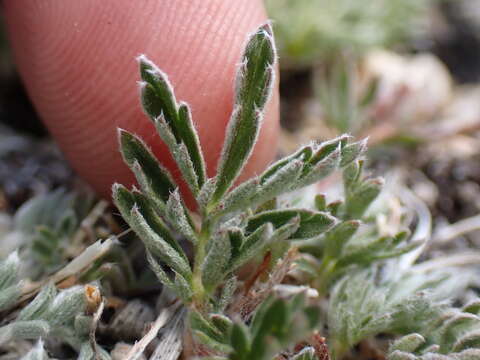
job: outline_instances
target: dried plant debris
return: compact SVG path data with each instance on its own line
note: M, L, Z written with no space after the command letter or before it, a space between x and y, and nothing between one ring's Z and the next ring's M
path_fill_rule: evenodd
M0 245L0 359L167 359L337 360L366 357L357 352L380 337L393 340L388 345L370 352L390 360L479 359L479 301L476 297L478 254L453 253L437 258L424 252L431 244L432 216L423 202L404 186L404 178L384 180L365 171L366 142L342 135L323 142L312 142L270 165L264 172L240 184L236 181L253 150L275 79L277 60L271 25L266 23L250 36L238 68L234 105L216 175L209 178L189 105L177 99L167 76L145 56L139 56L141 100L145 111L176 162L191 197L185 197L173 175L159 163L142 138L119 129L120 150L125 161L136 177L139 186L129 189L117 183L113 187L113 198L123 218L134 232L119 240L104 202L77 201L79 196L60 190L34 198L22 206L12 218L6 214Z

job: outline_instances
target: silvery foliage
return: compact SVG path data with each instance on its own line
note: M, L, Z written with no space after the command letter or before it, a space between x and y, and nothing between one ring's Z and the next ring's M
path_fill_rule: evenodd
M15 249L19 249L23 259L22 265L26 273L34 279L57 270L67 261L66 251L68 243L80 226L81 221L86 215L92 204L93 198L66 191L62 188L48 193L36 196L24 203L16 212L11 222L11 226L7 230L0 242L0 258L10 253Z
M50 360L50 358L44 348L43 340L39 340L35 346L25 355L20 359L23 360Z
M408 227L394 234L385 234L380 231L375 221L367 211L378 197L382 190L384 182L382 178L372 178L363 174L363 160L353 160L344 168L342 182L344 199L327 203L325 195L317 195L315 199L316 211L327 212L336 218L334 226L313 239L296 243L303 251L313 256L298 260L299 268L311 277L313 283L322 294L326 294L334 283L345 274L349 272L372 267L375 263L400 257L417 249L425 243L425 239L415 239L411 237ZM365 147L364 143L360 146Z
M20 260L17 252L13 252L4 260L0 262L0 312L5 310L9 308L12 304L16 302L21 293L21 287L22 285L19 279Z
M34 299L13 317L9 316L24 294L24 282L20 276L23 260L21 260L17 252L13 252L4 260L0 262L0 347L21 340L33 340L51 338L58 339L68 344L80 353L91 354L79 359L92 359L92 353L89 338L92 317L85 315L86 301L85 288L78 285L59 292L53 284L48 284L44 286ZM29 359L48 359L40 341L24 358ZM102 349L98 349L102 359L109 359L108 354Z
M338 357L363 340L382 333L401 335L415 334L426 338L418 349L423 351L428 347L423 345L442 344L429 347L428 351L446 353L478 346L480 343L466 342L464 337L467 333L471 336L479 329L478 302L471 303L462 310L451 307L449 303L463 294L474 276L473 272L464 269L446 268L436 269L429 272L417 271L416 265L400 273L395 259L381 265L361 271L350 271L333 285L328 310L329 338L334 356ZM392 359L400 359L400 354L392 346ZM452 344L462 343L464 347L456 347ZM417 357L405 357L401 359L417 359ZM429 355L418 359L430 359ZM465 319L469 319L466 327Z
M54 337L68 344L81 353L92 353L89 339L92 317L85 314L86 306L86 296L84 286L77 285L59 292L53 284L46 284L33 300L21 310L12 321L0 324L0 346L16 340L33 340L44 338ZM20 288L16 286L15 291L10 289L18 283L18 274L19 258L14 252L7 260L0 264L0 298L10 295L12 300L7 304L3 302L1 311L9 310L8 306L12 305L20 297ZM25 358L34 358L41 355L40 344ZM108 354L101 349L98 350L103 359L109 359ZM87 359L92 357L88 357L81 357Z
M448 302L454 301L462 295L475 277L474 270L467 268L434 267L426 271L421 264L415 265L427 239L420 229L429 226L429 220L419 219L414 236L410 237L408 229L393 236L379 236L377 225L369 220L368 208L380 193L381 179L362 178L362 161L351 163L343 172L344 201L335 203L332 212L340 221L338 225L319 238L303 244L305 250L315 256L317 261L299 260L300 268L312 275L312 280L319 290L330 295L328 309L328 339L333 358L339 358L361 341L382 333L401 335L417 333L426 338L422 351L432 344L440 344L439 350L442 354L453 353L459 349L452 348L453 343L467 344L462 351L470 347L464 355L471 354L478 345L473 341L466 343L463 335L475 337L478 322L471 328L448 328L449 324L442 326L442 319L456 317L452 324L460 321L462 311L450 307ZM316 196L317 209L328 207L323 196ZM469 313L468 318L478 317ZM431 359L426 355L422 359Z
M469 360L480 359L480 300L476 300L467 304L461 309L449 309L431 320L429 325L423 335L417 333L413 333L405 336L393 343L390 348L388 358L390 360Z

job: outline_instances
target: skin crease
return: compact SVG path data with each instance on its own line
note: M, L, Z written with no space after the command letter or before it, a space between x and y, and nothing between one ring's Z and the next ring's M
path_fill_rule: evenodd
M133 183L133 176L122 160L118 150L116 129L120 127L139 135L146 141L163 164L178 178L179 174L165 146L160 140L148 118L142 112L136 83L139 79L138 68L135 57L143 52L166 73L174 87L177 99L189 103L205 156L209 176L213 176L222 147L225 129L232 111L234 80L247 35L267 20L261 0L101 0L64 1L52 0L7 0L2 4L16 64L35 107L75 170L102 196L110 197L112 183L117 182L127 185ZM278 130L278 84L267 106L260 135L252 156L241 177L245 179L262 171L275 155ZM181 190L186 193L184 183Z

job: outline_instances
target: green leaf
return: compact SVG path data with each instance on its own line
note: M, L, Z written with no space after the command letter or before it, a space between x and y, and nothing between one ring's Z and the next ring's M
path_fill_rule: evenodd
M311 167L323 161L338 150L343 148L350 138L350 136L346 135L342 135L338 137L321 143L316 146L312 155L307 162ZM303 171L308 172L308 168Z
M41 320L34 320L30 321L17 321L4 326L0 328L0 346L8 343L13 340L22 340L27 339L32 340L47 336L51 329L47 321Z
M221 353L228 353L231 351L231 347L210 337L205 333L201 331L197 330L193 330L194 335L198 341L200 343L204 345L208 348ZM226 359L227 358L219 357L213 357L214 360L222 359Z
M286 192L292 187L292 184L296 184L297 180L300 178L304 163L300 160L292 160L292 161L280 168L273 174L263 181L259 191L258 196L254 200L254 204L266 201Z
M283 242L283 241L288 239L298 232L299 229L301 224L301 218L300 216L296 216L289 220L283 225L275 229L272 235L271 236L271 241L274 242Z
M246 359L246 355L250 353L251 339L250 339L248 330L244 324L239 323L235 323L232 328L230 338L230 342L236 354L230 357L230 359L237 360Z
M188 261L187 257L182 248L160 216L157 214L154 208L148 198L144 195L137 191L132 191L134 202L129 209L132 209L136 205L144 218L153 231L156 233L169 244L187 261ZM168 207L164 210L168 211Z
M61 291L58 294L50 305L47 311L41 316L53 327L72 325L76 316L85 311L86 303L85 291L84 286L78 285Z
M205 319L203 315L197 311L193 310L190 313L190 324L192 329L200 332L204 334L208 337L219 343L224 345L228 344L228 340L221 331L220 331L207 320Z
M166 143L170 150L172 156L181 172L184 179L189 186L194 195L198 196L201 187L199 184L199 180L194 167L194 163L192 161L186 145L182 142L178 142L171 130L167 121L163 115L160 115L154 122L156 128L162 140Z
M16 300L20 297L21 293L21 283L20 283L1 289L0 292L0 311L6 310L7 309L11 306L15 304Z
M315 196L315 206L316 210L323 212L324 212L328 209L326 208L327 206L326 199L325 195L321 194L319 194Z
M228 279L225 282L221 291L217 305L218 311L223 312L231 302L231 301L236 290L238 285L237 278L233 276Z
M215 327L217 329L222 333L224 334L228 334L231 330L233 325L233 323L227 316L220 314L211 314L210 317L210 321Z
M383 179L379 178L369 179L365 181L356 189L351 193L347 195L346 208L346 212L349 218L353 219L357 219L362 217L372 202L376 199L380 192L382 188L384 183Z
M245 238L243 232L240 228L236 227L232 227L227 229L230 243L231 255L232 258L236 258L239 255L241 247L242 247L245 241Z
M359 181L363 165L360 161L354 161L344 169L343 174L343 178L344 186L346 190L346 192L349 192L357 183Z
M251 232L258 228L265 223L271 223L276 229L284 225L289 221L296 217L300 217L300 224L298 230L292 235L292 239L306 239L315 237L323 233L332 227L336 223L336 219L328 214L305 209L289 209L285 210L276 210L264 212L256 215L249 219L247 227L247 232Z
M365 152L367 148L367 145L368 139L364 139L364 140L345 145L342 149L341 154L342 158L340 163L340 167L344 167L349 165Z
M225 214L253 206L256 201L254 200L259 190L259 186L260 182L258 178L254 176L254 178L248 180L238 186L226 195L219 205L218 210L220 214Z
M189 303L189 302L193 295L193 290L186 278L179 273L173 270L175 274L174 283L174 287L175 291L178 295L185 303Z
M278 207L278 200L275 196L274 198L262 202L255 208L254 213L257 214L266 211L276 210Z
M233 271L247 262L257 255L261 255L265 246L273 231L271 224L267 223L262 225L246 238L237 256L234 257L233 256L229 267L229 271Z
M325 251L326 255L335 258L339 257L342 252L344 245L348 242L358 229L360 225L360 221L354 220L349 220L341 223L337 225L325 235Z
M215 205L232 185L250 156L258 136L264 107L270 96L274 80L274 67L276 60L274 43L270 24L265 24L249 39L237 76L236 85L236 96L234 108L227 130L221 157L218 165L216 189L212 197L212 201Z
M463 307L462 311L468 313L474 314L478 316L479 314L480 316L480 299L476 299L468 303Z
M131 192L124 186L120 184L116 183L112 186L113 197L112 195L115 204L124 219L129 223L130 221L130 214L132 209L135 205L135 198Z
M137 191L131 192L122 185L118 184L114 184L113 189L113 198L116 205L123 217L132 228L133 228L131 216L132 209L136 207L150 228L159 236L175 249L179 255L183 257L185 261L187 261L187 257L178 243L171 234L169 229L163 221L156 213L152 206L146 197ZM142 241L146 242L143 238Z
M171 193L167 203L166 209L166 213L171 224L176 230L194 244L198 243L197 242L197 237L194 229L193 228L186 209L182 202L180 194L177 188L176 190Z
M181 137L187 149L198 179L199 188L203 186L206 180L206 174L205 163L199 140L199 138L192 121L191 112L189 107L185 102L180 102L179 110L178 114L179 118L179 124L178 128L181 133Z
M399 351L412 353L416 351L420 347L426 343L425 338L419 334L415 333L403 337L393 343L389 348L389 352Z
M165 140L165 131L159 131L162 138L167 144L172 154L179 164L183 175L195 193L202 187L206 180L205 164L199 141L198 135L192 122L190 110L187 104L183 103L177 104L173 89L166 75L154 64L143 55L138 58L140 66L140 71L143 82L141 85L142 101L144 108L146 112L155 123L161 118L164 119L166 127L170 130L175 141ZM193 168L194 178L189 171ZM184 158L179 162L178 160Z
M169 121L174 122L177 116L177 107L175 98L173 88L169 81L168 76L164 73L152 62L146 57L146 56L142 55L137 58L139 63L141 78L145 82L141 84L142 98L142 103L146 112L151 118L153 120L163 114Z
M283 300L277 299L273 301L273 302L264 313L261 322L256 327L252 328L253 340L251 346L252 350L251 354L252 358L262 359L267 352L266 345L264 342L264 338L269 335L276 337L280 337L285 327L289 325L287 321L288 317L287 312L288 309L286 304Z
M57 294L57 291L55 286L52 282L43 287L36 297L25 307L22 310L19 314L16 321L23 321L41 319L45 314L55 298Z
M343 204L344 203L340 200L337 200L332 202L327 205L327 212L331 214L333 216L338 216L339 211Z
M468 332L462 336L457 340L453 346L453 351L457 351L456 352L469 349L470 348L480 348L480 329L476 329L469 332Z
M147 248L169 266L187 279L190 280L192 276L190 266L183 256L150 227L143 216L140 212L138 207L132 207L130 218L130 224L133 229L139 236L142 240Z
M212 195L215 190L215 178L209 178L201 188L196 198L198 204L200 209L200 212L205 211L207 207Z
M265 315L269 309L270 306L274 303L275 299L274 297L270 297L260 304L260 305L256 310L250 325L250 330L252 335L257 335L264 321Z
M228 358L231 360L260 360L276 358L279 353L291 348L299 342L307 338L313 326L318 326L318 321L317 312L305 306L305 298L304 294L300 294L287 301L270 297L264 301L256 310L253 318L248 327L245 323L236 322L232 327L227 319L228 325L223 328L231 327L229 342L231 346L231 351Z
M190 298L181 298L184 294L183 289L178 289L176 284L170 278L159 263L155 259L151 252L147 248L146 250L147 260L152 270L162 284L167 287L177 296L187 303Z
M280 171L286 166L292 162L299 160L303 162L307 162L311 157L313 153L313 148L311 145L307 145L298 150L293 154L282 159L270 165L260 177L261 179L261 183L263 184Z
M475 315L467 313L460 313L446 321L442 326L441 333L440 350L443 352L447 350L464 334L469 332L473 328L480 325L480 319ZM480 329L478 329L476 333L477 333L477 345L480 345ZM470 343L473 337L469 335ZM471 345L468 347L476 347L475 345ZM465 349L465 347L461 349L457 349L457 351Z
M144 191L156 197L163 202L166 202L171 191L173 191L176 187L169 172L160 164L145 143L138 137L124 130L119 129L119 138L122 154L125 161L135 174L140 185Z
M397 257L416 249L424 243L423 241L413 241L400 247L395 246L395 237L381 237L365 244L353 244L350 246L345 247L345 250L337 264L340 268L352 264L360 264L367 265L375 261Z
M322 144L320 148L313 154L311 159L306 163L302 170L302 174L299 180L294 187L296 189L318 182L331 174L339 167L341 159L341 140L331 143L330 142Z
M210 291L214 290L217 285L222 281L227 274L226 271L227 266L231 258L231 248L229 236L225 230L220 233L215 235L212 240L212 243L202 266L202 281L207 290Z

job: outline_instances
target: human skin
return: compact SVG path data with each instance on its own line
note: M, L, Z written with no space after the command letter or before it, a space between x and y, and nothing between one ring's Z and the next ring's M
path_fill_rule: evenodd
M180 176L166 148L157 135L150 121L142 111L136 82L140 79L135 57L144 53L167 74L174 87L177 99L189 103L205 156L209 176L213 176L223 143L225 128L232 110L235 72L248 35L267 20L262 0L90 0L74 1L52 0L5 0L3 4L5 18L16 65L28 92L40 116L74 168L101 196L110 197L111 185L116 182L128 185L134 182L133 176L122 160L118 149L117 128L122 128L139 135L148 143L161 162L172 171L176 179ZM262 128L252 156L240 177L244 179L258 173L271 161L275 154L278 128L278 85L267 106Z

